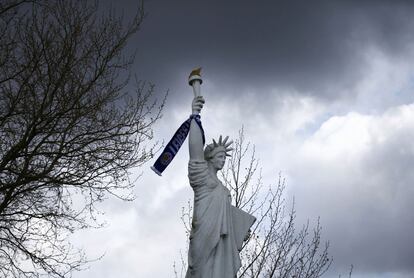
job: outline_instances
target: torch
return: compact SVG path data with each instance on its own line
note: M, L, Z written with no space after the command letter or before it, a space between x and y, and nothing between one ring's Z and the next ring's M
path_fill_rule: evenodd
M200 85L202 84L201 73L200 75L201 69L202 68L198 68L196 69L195 69L190 73L188 81L190 86L192 86L194 95L194 97L200 96Z

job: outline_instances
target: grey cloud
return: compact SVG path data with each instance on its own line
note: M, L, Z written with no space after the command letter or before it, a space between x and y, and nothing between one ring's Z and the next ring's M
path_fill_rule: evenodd
M399 1L267 1L256 3L245 1L198 2L192 1L166 2L149 1L147 7L148 15L141 31L137 37L138 59L138 71L162 86L175 86L174 74L181 69L190 69L195 64L204 66L211 79L222 84L230 83L239 88L254 87L267 91L272 87L291 88L300 92L328 98L336 98L343 88L351 85L363 75L364 64L363 49L368 45L373 45L393 55L403 55L413 43L412 28L414 20L411 16L414 5L408 2Z

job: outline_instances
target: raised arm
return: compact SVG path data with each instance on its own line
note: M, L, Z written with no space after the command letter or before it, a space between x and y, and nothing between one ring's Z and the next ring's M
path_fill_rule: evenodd
M198 125L194 119L191 122L190 126L189 141L189 148L190 160L192 160L203 161L204 159L203 144L202 133L199 126ZM201 96L197 96L193 99L192 106L192 113L195 114L199 114L205 102L203 97Z

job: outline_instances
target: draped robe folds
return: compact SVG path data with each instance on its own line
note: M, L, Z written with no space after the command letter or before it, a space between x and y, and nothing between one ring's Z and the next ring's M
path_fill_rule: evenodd
M196 161L190 160L189 165L189 176L190 184L194 191L194 206L193 217L188 258L188 267L186 278L232 278L236 277L237 272L241 265L239 253L241 249L243 241L255 219L253 216L231 205L230 192L214 177L210 175L206 161Z

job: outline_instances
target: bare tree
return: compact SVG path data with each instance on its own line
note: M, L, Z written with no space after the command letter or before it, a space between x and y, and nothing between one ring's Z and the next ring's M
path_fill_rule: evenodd
M100 225L95 219L97 211L95 205L109 195L113 195L124 200L132 200L132 182L128 177L132 168L140 166L151 158L156 144L148 144L152 139L152 126L159 119L164 100L159 105L154 101L152 85L137 82L132 92L128 92L130 75L129 69L134 57L124 55L123 50L128 40L139 28L144 16L141 8L129 24L113 13L103 14L95 3L84 1L40 1L6 1L0 4L0 277L65 277L82 268L87 261L83 251L72 247L67 239L70 234L79 229Z
M328 269L332 261L328 255L328 243L321 242L321 227L318 220L316 227L311 228L308 223L297 230L296 217L294 204L289 208L284 196L286 184L279 174L277 185L267 187L263 185L259 162L255 155L255 147L245 141L243 128L239 133L239 137L234 144L234 150L231 157L222 171L222 178L224 185L231 191L233 205L257 217L257 220L252 228L251 236L244 244L241 254L242 266L239 271L238 277L279 277L314 278L322 276ZM182 218L187 236L190 234L192 209L190 201L187 207L182 210ZM185 256L181 255L181 269L174 265L175 277L181 277L185 274L186 264Z
M245 243L241 256L243 265L239 272L239 277L288 277L309 278L322 276L330 266L331 261L328 255L328 243L321 243L321 227L318 220L316 227L311 229L308 223L298 230L295 223L296 216L294 204L289 209L284 198L285 180L279 175L277 184L266 189L263 185L260 170L258 171L259 162L255 155L255 148L245 141L243 128L239 133L239 137L235 144L235 149L222 175L224 183L230 190L232 197L236 206L256 216L257 220L252 229L252 236Z

